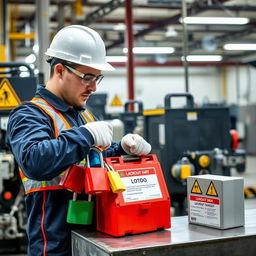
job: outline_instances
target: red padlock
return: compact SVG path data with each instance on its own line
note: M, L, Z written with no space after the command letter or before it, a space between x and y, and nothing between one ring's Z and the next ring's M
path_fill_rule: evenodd
M85 171L85 167L77 165L71 165L68 170L66 170L64 175L61 180L59 184L67 189L77 193L82 193L84 189L84 183Z
M107 170L108 169L104 168L104 163L102 154L100 150L96 148L91 148L91 150L93 150L97 152L99 156L100 163L101 167L90 167L90 163L89 154L88 152L87 159L87 167L85 171L85 192L88 194L96 194L104 192L108 192L110 191L110 187L109 180L107 174Z

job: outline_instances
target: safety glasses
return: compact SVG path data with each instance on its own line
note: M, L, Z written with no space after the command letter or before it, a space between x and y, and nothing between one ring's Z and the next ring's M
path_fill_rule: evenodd
M82 73L79 71L67 65L64 65L65 67L73 73L75 74L82 79L82 83L86 85L89 85L93 83L94 82L96 82L97 85L101 82L104 77L105 76L101 74L97 76L93 75L95 74L89 73Z

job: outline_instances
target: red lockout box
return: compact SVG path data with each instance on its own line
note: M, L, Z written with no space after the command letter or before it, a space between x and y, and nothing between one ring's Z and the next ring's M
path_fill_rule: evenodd
M160 164L157 159L156 155L147 155L134 158L133 160L120 157L109 157L104 159L106 163L112 166L114 170L118 171L123 182L126 187L126 191L116 194L111 192L107 192L97 195L96 202L96 215L97 230L117 237L127 234L133 234L154 231L158 229L163 229L170 228L171 224L170 215L170 198L163 175Z

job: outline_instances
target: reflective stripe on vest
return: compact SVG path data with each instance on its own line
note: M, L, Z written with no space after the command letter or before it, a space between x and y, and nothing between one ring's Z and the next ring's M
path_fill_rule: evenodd
M36 105L42 109L51 119L54 127L54 132L56 140L57 139L59 135L60 132L64 130L70 129L71 127L67 121L61 113L52 106L46 101L44 99L38 98L33 98L30 102ZM59 185L60 180L63 175L64 175L65 171L64 171L59 175L50 180L44 181L39 181L30 179L26 177L22 171L21 169L20 171L20 176L22 180L25 190L26 194L37 191L50 190L59 189L63 189L63 187ZM87 109L86 111L81 113L86 123L91 122L96 120L94 118L91 114Z

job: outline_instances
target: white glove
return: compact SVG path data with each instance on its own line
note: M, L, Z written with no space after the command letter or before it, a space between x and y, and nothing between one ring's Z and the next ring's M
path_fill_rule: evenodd
M113 134L113 128L111 124L103 121L97 121L93 122L90 122L82 126L85 128L90 132L93 137L94 141L94 142L93 146L97 146L103 148L101 149L105 149L107 148L111 145Z
M140 135L136 134L128 134L124 136L121 141L121 145L124 151L128 154L140 155L144 155L149 154L149 153L151 150L151 145L143 139Z

